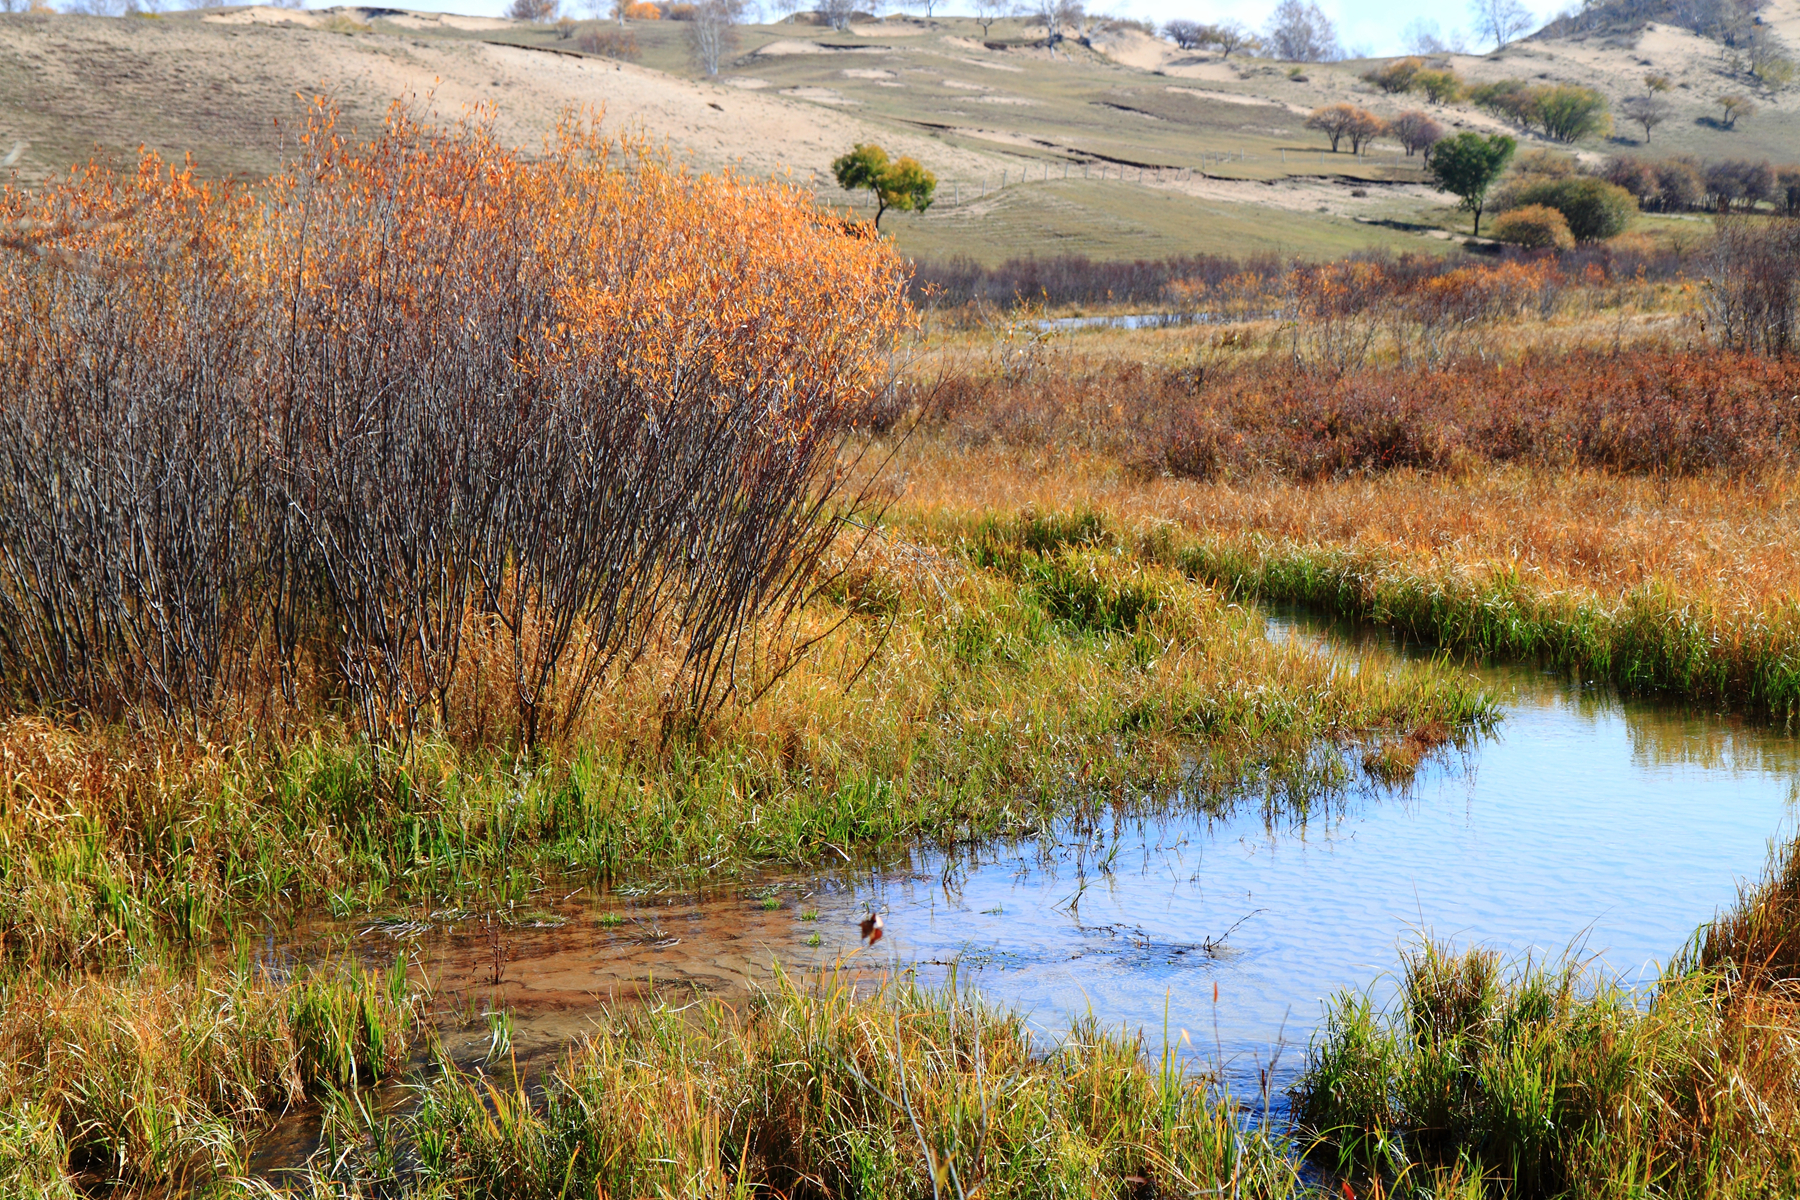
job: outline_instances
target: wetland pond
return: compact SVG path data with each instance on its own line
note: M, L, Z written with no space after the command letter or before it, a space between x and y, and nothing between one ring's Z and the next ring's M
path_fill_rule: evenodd
M606 1001L732 993L768 976L772 960L796 978L838 962L871 978L910 967L926 985L954 978L992 1001L1024 1010L1048 1041L1080 1014L1143 1032L1147 1054L1160 1054L1166 1034L1196 1069L1217 1070L1240 1102L1282 1108L1326 999L1341 989L1370 987L1385 1000L1401 953L1423 936L1555 959L1571 949L1631 983L1649 985L1663 962L1763 869L1772 839L1792 834L1800 759L1792 736L1764 725L1654 702L1631 701L1529 666L1470 667L1501 701L1504 718L1492 735L1427 761L1407 788L1358 788L1301 816L1268 816L1254 803L1226 816L1124 817L1013 843L916 854L901 868L776 876L683 893L598 895L590 889L538 897L544 925L485 932L478 921L390 921L348 929L359 952L374 961L412 952L433 980L437 1003L473 1016L501 1004L513 1014L512 1053L546 1065ZM1302 642L1361 671L1427 652L1388 633L1270 609L1270 637ZM479 1057L491 1034L475 1019L444 1037L453 1057ZM856 924L871 906L885 914L886 939L860 950ZM291 1125L268 1145L276 1157L304 1133ZM496 947L504 957L502 984L491 986Z

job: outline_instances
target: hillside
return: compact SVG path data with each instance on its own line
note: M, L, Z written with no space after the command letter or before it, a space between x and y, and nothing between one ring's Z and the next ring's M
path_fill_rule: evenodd
M1368 62L1305 67L1186 52L1130 28L1110 29L1052 56L1015 20L983 30L973 20L893 18L839 33L802 23L746 27L717 79L696 78L679 22L632 22L627 30L643 51L635 63L582 54L552 27L391 9L292 10L252 7L114 19L39 14L0 16L0 152L23 141L15 168L27 182L68 166L98 146L120 152L144 144L176 156L190 152L205 173L256 177L274 168L305 96L334 96L352 123L368 129L397 97L414 97L448 118L485 106L502 138L529 148L570 105L603 109L612 127L644 133L699 169L735 168L813 181L835 203L845 197L828 183L830 159L860 140L919 158L940 175L939 203L927 215L891 214L883 223L910 252L931 256L1077 252L1112 257L1196 252L1334 254L1361 247L1421 248L1445 246L1461 221L1397 147L1381 144L1365 158L1333 153L1302 123L1311 108L1344 99L1390 115L1423 100L1382 95L1359 79ZM1656 131L1656 153L1787 159L1800 157L1800 105L1793 92L1757 97L1760 112L1728 133L1711 124L1720 93L1750 90L1717 44L1665 23L1627 21L1519 42L1498 55L1448 60L1467 79L1561 80L1599 88L1617 105L1652 70L1671 76L1675 116ZM1760 15L1790 45L1800 45L1800 0L1775 0ZM1586 158L1643 150L1625 126L1575 149ZM1469 107L1434 112L1449 127L1503 128L1498 120Z

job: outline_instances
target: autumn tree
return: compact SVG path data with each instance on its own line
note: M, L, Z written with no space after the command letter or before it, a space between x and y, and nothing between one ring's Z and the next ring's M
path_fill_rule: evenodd
M1365 72L1362 76L1363 80L1372 84L1388 95L1410 91L1417 73L1425 67L1423 61L1415 56L1397 60L1383 67Z
M1400 114L1389 125L1389 133L1399 141L1409 157L1421 153L1429 154L1431 147L1444 137L1445 131L1441 125L1425 113L1417 110L1409 110Z
M1529 89L1529 119L1534 118L1548 136L1558 141L1573 142L1591 134L1603 136L1611 132L1612 124L1604 96L1593 89L1572 85L1553 85Z
M1386 125L1372 113L1353 105L1341 102L1315 109L1305 123L1306 127L1323 132L1330 141L1333 154L1338 152L1341 140L1348 136L1352 142L1353 153L1359 153L1362 145L1380 134Z
M882 148L872 143L858 143L850 153L833 160L832 171L840 186L849 191L871 191L878 207L873 226L878 230L881 217L889 210L925 212L933 202L937 177L908 156L892 161Z
M1756 112L1756 106L1748 98L1738 94L1729 94L1719 98L1718 102L1722 111L1721 125L1726 129L1734 129L1738 120L1750 117Z
M1415 72L1412 81L1412 88L1424 94L1433 105L1441 106L1459 99L1463 91L1463 82L1454 70L1425 69Z

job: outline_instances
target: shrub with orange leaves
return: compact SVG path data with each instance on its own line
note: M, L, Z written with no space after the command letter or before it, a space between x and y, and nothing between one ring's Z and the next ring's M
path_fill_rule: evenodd
M329 665L374 736L404 735L448 693L472 621L498 635L523 739L536 740L554 695L568 717L597 680L656 644L678 667L670 705L691 712L731 692L745 624L791 610L847 509L833 464L850 415L881 387L891 339L910 319L899 260L885 244L843 236L799 189L684 172L571 118L535 159L502 147L479 120L438 132L399 109L367 146L346 142L323 106L307 128L300 162L256 196L145 160L129 174L94 166L40 192L0 192L0 215L15 253L0 254L0 673L19 706L71 705L115 714L142 702L199 719L238 699L259 665L291 684L301 662Z

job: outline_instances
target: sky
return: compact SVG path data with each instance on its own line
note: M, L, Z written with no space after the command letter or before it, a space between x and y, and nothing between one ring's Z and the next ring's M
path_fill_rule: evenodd
M1474 21L1464 0L1318 0L1319 5L1337 25L1340 43L1349 51L1362 51L1378 56L1397 55L1405 52L1404 31L1414 19L1436 22L1443 36L1463 29L1472 50L1489 50L1473 34ZM1234 20L1259 30L1280 0L1259 0L1255 3L1229 3L1218 0L1089 0L1089 11L1162 23L1179 17L1210 23ZM441 9L477 15L501 16L509 0L449 0ZM1540 25L1552 18L1560 9L1525 0ZM953 14L964 9L956 0L948 0L934 11ZM426 3L417 7L437 9L441 5ZM764 11L773 12L772 6L764 0ZM890 0L884 12L894 9Z

